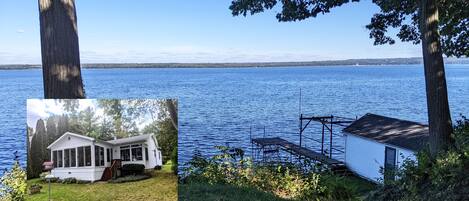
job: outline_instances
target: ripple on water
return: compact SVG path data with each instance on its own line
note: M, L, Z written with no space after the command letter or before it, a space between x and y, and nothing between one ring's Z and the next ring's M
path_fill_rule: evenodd
M422 122L426 121L426 106L422 66L368 66L364 67L308 67L286 68L267 68L183 69L84 69L83 76L88 98L158 98L175 97L179 98L179 164L187 162L197 148L205 155L216 154L215 145L231 145L245 148L249 154L249 126L253 127L252 132L253 136L263 136L263 127L266 126L266 136L281 136L291 141L298 142L298 96L300 87L303 95L302 110L305 114L327 115L332 114L351 117L360 116L369 112ZM14 151L19 151L23 166L26 158L25 143L25 103L27 98L42 98L42 78L40 70L20 70L18 71L0 71L0 141L0 169L11 166ZM446 69L450 106L455 120L460 113L469 114L469 66L448 65ZM338 135L333 138L334 146L343 147L343 141ZM310 137L319 138L318 130L310 129L307 133ZM319 145L310 140L305 142L310 148L318 150Z

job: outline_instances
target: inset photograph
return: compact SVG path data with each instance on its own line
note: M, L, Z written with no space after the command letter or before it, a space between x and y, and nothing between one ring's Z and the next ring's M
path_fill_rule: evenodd
M153 99L131 100L107 99L27 99L27 135L28 145L27 172L29 196L29 200L177 200L177 144L178 134L177 99Z

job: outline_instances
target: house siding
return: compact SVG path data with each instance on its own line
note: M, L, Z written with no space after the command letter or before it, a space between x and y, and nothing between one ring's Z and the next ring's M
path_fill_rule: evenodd
M120 159L120 146L124 146L129 144L121 145L117 145L113 146L108 143L102 142L97 142L89 138L72 135L68 135L56 141L49 147L51 156L51 159L53 151L80 147L83 146L91 146L91 166L79 167L57 167L51 170L51 173L56 177L63 179L72 177L80 180L95 181L100 180L106 167L110 167L113 163L107 161L107 153L106 149L112 148L113 159ZM156 140L152 137L148 137L145 141L141 142L129 143L130 144L144 143L148 148L149 161L145 161L145 149L142 150L143 157L143 161L123 161L122 164L144 164L146 169L152 169L157 165L161 165L161 154L158 148ZM95 145L104 148L104 166L95 167ZM75 157L77 163L78 153ZM155 150L156 156L155 155L153 150Z
M385 146L391 147L396 149L396 162L397 167L401 167L403 161L407 158L412 160L416 160L416 158L413 151L408 150L398 147L390 145L379 143L375 141L360 137L354 135L346 134L346 140L345 161L346 165L350 170L363 177L372 181L377 182L382 181L383 176L380 172L380 168L384 167L385 153Z
M58 178L63 179L72 177L80 180L93 181L97 180L95 175L95 168L93 167L83 167L75 168L77 167L73 168L54 168L51 172L51 174Z

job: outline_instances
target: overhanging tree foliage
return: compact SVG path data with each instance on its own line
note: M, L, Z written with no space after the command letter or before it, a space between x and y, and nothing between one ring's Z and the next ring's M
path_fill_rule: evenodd
M395 44L395 39L387 33L389 29L399 29L397 36L400 40L417 44L422 42L422 47L425 75L430 141L430 151L434 157L441 149L446 149L449 143L452 126L448 102L446 81L442 54L449 56L469 56L469 30L469 1L465 0L373 0L374 3L380 7L381 11L373 16L370 23L366 26L370 31L370 38L374 39L374 45L389 44ZM282 22L302 20L315 17L320 14L330 13L331 9L352 2L356 2L360 0L233 0L230 8L234 16L260 13L266 10L274 8L277 4L282 4L282 9L276 16L278 20Z

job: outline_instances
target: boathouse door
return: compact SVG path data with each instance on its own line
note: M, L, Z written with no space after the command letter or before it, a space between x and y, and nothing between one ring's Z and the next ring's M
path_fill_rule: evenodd
M387 147L386 145L385 150L385 155L384 174L384 179L386 180L390 180L388 179L394 180L395 176L396 166L396 150L395 148Z

